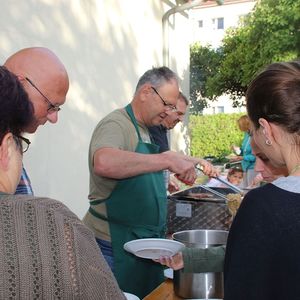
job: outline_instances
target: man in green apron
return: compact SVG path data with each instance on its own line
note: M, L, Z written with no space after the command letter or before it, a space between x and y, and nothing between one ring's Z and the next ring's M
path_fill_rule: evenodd
M112 268L122 290L135 294L141 298L148 294L163 281L163 271L161 266L149 260L136 257L123 249L123 245L128 241L141 238L165 238L167 206L167 200L162 171L166 169L179 175L182 180L193 183L196 178L194 164L185 157L170 151L158 154L158 146L151 143L147 127L160 124L170 110L175 110L179 93L178 80L177 75L167 67L149 69L139 80L134 97L131 103L122 109L115 110L99 122L93 133L89 150L90 188L90 208L84 219L85 224L94 231L96 238L105 257Z

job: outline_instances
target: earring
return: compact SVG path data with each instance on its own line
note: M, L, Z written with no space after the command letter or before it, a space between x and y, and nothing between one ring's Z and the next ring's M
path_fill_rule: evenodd
M265 142L266 145L271 146L272 144L272 142L271 141L267 139Z

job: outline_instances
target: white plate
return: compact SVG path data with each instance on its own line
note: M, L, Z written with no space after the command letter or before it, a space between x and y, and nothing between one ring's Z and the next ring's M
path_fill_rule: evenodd
M168 239L162 239L149 238L145 239L132 240L124 244L124 249L129 252L139 257L149 259L158 259L163 256L172 256L179 252L186 245L177 241L172 240Z
M125 296L127 300L140 300L140 298L139 298L135 295L130 293L124 292L123 293Z
M140 300L140 298L138 296L128 293L123 292L123 293L125 296L127 300Z
M166 278L173 279L174 275L174 273L173 269L169 268L164 270L164 275Z

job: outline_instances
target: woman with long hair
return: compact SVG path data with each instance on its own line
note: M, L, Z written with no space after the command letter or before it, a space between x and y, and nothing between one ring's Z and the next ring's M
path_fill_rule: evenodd
M286 167L289 174L259 188L251 190L245 197L231 226L227 244L224 269L225 283L225 300L278 300L286 299L291 300L300 298L300 191L300 65L298 61L284 63L272 63L253 80L248 89L246 96L248 115L252 125L251 133L255 142L261 150L275 167Z

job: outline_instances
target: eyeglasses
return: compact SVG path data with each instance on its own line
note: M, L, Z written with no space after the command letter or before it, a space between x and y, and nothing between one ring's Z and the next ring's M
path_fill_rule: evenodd
M28 149L30 144L31 144L30 140L22 136L17 135L19 136L14 136L14 138L18 147L19 147L22 153L25 153Z
M25 79L29 82L31 86L37 90L47 103L48 105L48 107L47 112L50 113L57 112L61 110L60 106L58 105L56 105L52 104L52 103L40 90L28 77L25 77Z
M164 106L166 106L173 112L177 111L177 109L175 105L169 104L163 99L156 89L156 87L155 89L152 85L151 87L156 94L157 94L162 101Z

